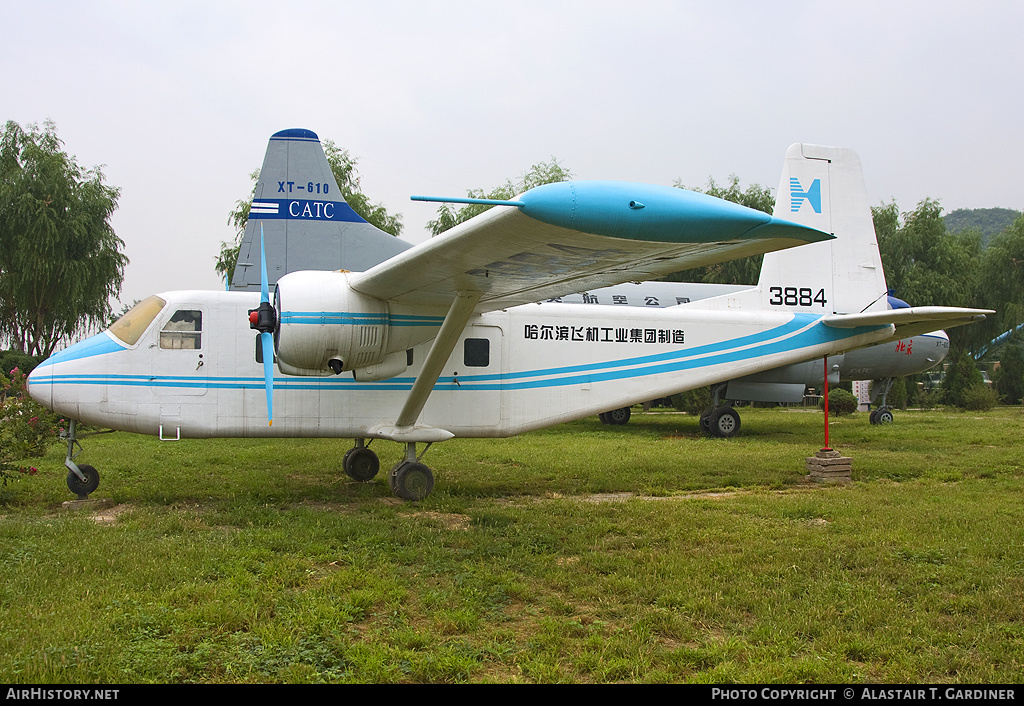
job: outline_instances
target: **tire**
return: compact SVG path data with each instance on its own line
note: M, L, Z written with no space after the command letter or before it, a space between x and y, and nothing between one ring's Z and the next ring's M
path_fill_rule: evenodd
M609 424L612 423L608 420L607 413L600 413L598 416L600 421L604 424Z
M734 436L739 432L740 426L740 418L738 413L731 407L721 407L711 414L709 421L709 427L713 435L722 438L730 438Z
M877 425L878 423L877 417L880 410L876 409L870 412L869 417L869 421L871 425Z
M343 461L343 468L346 474L354 480L361 482L367 482L373 479L379 471L379 459L374 452L365 447L354 447L345 454Z
M392 488L395 495L405 500L416 501L426 498L433 489L434 479L429 467L419 462L404 462L393 469L390 475Z
M876 419L876 424L890 424L894 422L894 416L890 408L886 407L877 410Z
M624 425L629 421L631 415L631 411L629 407L625 407L614 410L605 413L605 418L609 424Z
M713 407L707 407L701 414L699 418L699 425L701 431L707 434L711 434L710 421L711 416L716 409Z
M97 470L90 465L80 465L79 469L85 477L85 481L82 481L74 472L69 470L67 478L67 484L70 491L80 499L86 499L88 495L96 490L99 484L99 475Z

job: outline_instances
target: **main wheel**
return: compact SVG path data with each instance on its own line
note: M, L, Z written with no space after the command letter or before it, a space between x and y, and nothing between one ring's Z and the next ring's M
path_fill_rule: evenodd
M90 465L80 465L79 469L85 477L84 481L77 476L74 472L69 470L67 478L67 485L70 491L76 495L79 499L87 499L88 495L96 490L99 484L99 475L97 470Z
M714 407L707 407L701 414L699 418L699 425L702 432L710 434L711 433L710 424L710 418L715 409Z
M343 459L343 469L350 478L360 482L366 482L374 478L379 470L379 459L373 451L364 446L351 448L346 453Z
M395 495L405 500L416 501L426 498L433 489L434 479L429 467L416 461L407 461L397 465L390 473L390 484Z
M877 418L879 410L875 409L870 412L869 417L869 421L872 426L878 424Z
M624 425L629 421L631 415L631 411L629 407L619 408L605 413L605 417L609 424Z
M891 409L886 407L877 410L876 419L876 424L888 424L894 422L894 416Z
M731 407L721 407L716 410L710 415L709 422L709 427L712 434L722 438L729 438L735 436L738 432L740 428L740 418L738 413Z

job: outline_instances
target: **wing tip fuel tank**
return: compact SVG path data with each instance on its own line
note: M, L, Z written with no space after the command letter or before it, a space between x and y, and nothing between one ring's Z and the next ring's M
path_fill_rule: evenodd
M759 211L703 194L674 187L617 181L569 181L548 184L533 188L519 197L522 214L544 223L581 232L625 239L670 243L703 243L771 237L787 237L806 242L832 239L830 234L774 217Z

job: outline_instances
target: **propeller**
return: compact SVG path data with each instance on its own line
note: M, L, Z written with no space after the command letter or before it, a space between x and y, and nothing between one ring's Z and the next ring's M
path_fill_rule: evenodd
M258 309L250 310L249 314L250 328L260 332L266 392L268 425L272 425L273 411L272 401L273 395L273 377L274 343L273 334L276 329L276 312L269 299L269 292L264 240L263 227L261 222L261 302Z

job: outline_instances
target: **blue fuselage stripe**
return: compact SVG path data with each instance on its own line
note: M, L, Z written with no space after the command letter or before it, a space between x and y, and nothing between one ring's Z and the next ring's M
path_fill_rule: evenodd
M714 366L816 345L859 335L875 329L863 328L839 331L819 324L820 318L798 314L789 322L769 330L726 341L652 355L575 365L496 374L464 375L440 378L435 386L437 390L456 391L516 390L576 385L581 383L622 380ZM97 373L36 375L32 381L39 384L70 385L101 385L204 389L264 389L264 378L255 376L221 376L205 378L181 376L125 375ZM382 381L362 383L333 376L313 379L286 376L274 378L275 389L290 390L353 391L408 390L416 379L412 376L401 376Z

